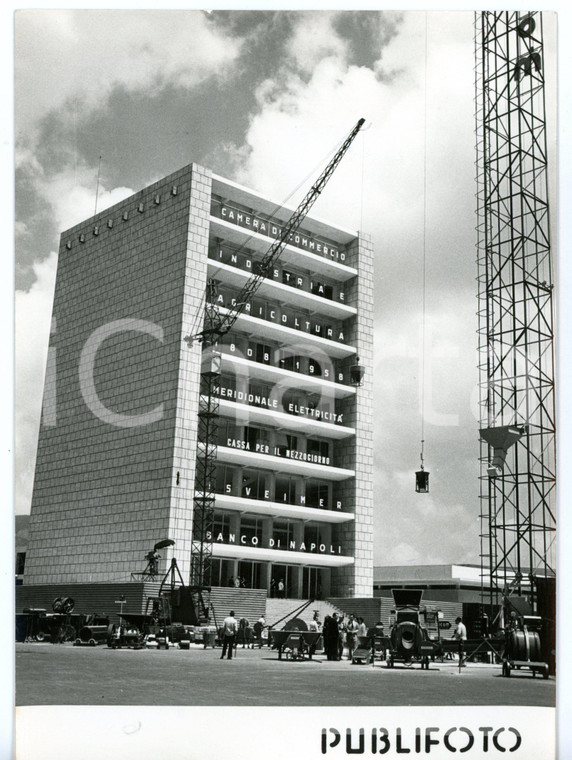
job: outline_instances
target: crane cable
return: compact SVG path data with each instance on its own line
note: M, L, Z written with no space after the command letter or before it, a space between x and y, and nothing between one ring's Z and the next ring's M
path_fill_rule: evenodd
M428 16L426 10L425 15L424 86L424 128L423 151L423 220L422 297L422 318L421 341L421 449L420 458L422 471L424 468L425 419L425 365L426 343L426 249L427 227L427 106L428 99L427 94L428 47Z
M365 173L365 136L362 132L366 131L362 129L361 140L362 149L362 153L361 160L362 158L361 173L361 183L360 206L360 225L359 229L360 237L363 236L363 219L364 197Z

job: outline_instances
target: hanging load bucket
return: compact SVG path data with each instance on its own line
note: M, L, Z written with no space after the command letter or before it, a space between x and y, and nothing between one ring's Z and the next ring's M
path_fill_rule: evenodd
M416 482L416 493L429 493L429 473L423 469L415 472Z
M422 437L421 442L420 465L420 470L416 471L415 475L416 483L416 493L429 493L429 472L424 470L424 440Z
M363 380L365 373L365 368L359 364L359 357L356 357L356 364L350 366L350 380L352 385L357 386L362 386Z

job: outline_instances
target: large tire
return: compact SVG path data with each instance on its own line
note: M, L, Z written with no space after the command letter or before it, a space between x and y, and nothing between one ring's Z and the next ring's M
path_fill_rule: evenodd
M530 661L537 661L541 659L541 647L539 634L535 631L514 630L509 633L507 641L507 646L511 660Z
M52 605L52 609L54 613L61 613L63 610L63 603L62 605L63 600L60 596L53 601Z
M528 640L528 644L529 650L530 660L534 661L538 661L542 659L541 646L540 637L538 632L534 631L527 631Z
M107 628L107 646L110 648L115 648L114 645L114 635L116 628L115 624L110 623Z
M62 611L66 614L70 614L73 610L75 606L75 602L73 598L69 597L67 597L63 599L62 604Z

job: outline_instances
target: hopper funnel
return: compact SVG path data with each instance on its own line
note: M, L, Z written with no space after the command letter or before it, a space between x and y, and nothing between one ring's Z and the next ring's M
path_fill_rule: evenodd
M511 446L519 440L526 431L526 426L507 425L507 426L492 427L480 429L480 437L493 448L494 452L492 460L487 470L489 477L496 477L502 474L504 464L508 450Z

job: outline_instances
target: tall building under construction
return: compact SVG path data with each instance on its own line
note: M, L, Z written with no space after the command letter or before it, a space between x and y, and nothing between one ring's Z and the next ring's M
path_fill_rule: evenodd
M293 211L193 163L67 231L61 237L48 362L23 587L79 585L132 583L144 566L146 555L160 539L172 539L175 543L160 552L158 577L167 572L174 556L184 579L190 575L197 458L201 449L198 419L205 348L184 339L201 329L208 284L219 309L228 309ZM373 251L368 237L308 216L231 329L219 342L218 419L214 523L212 533L212 587L226 587L239 577L242 588L271 591L283 584L286 596L302 598L372 596L373 582L372 389L373 300ZM358 362L365 371L362 387L352 384L351 369Z

